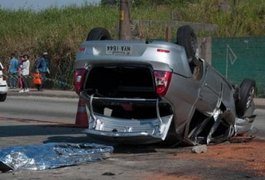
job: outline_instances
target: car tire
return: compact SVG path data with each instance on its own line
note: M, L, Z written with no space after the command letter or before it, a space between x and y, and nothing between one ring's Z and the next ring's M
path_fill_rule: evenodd
M191 60L196 58L196 53L198 46L198 44L196 34L195 34L193 29L188 25L184 25L184 26L179 27L177 31L177 35L176 42L177 44L184 47L186 52L187 57L190 61Z
M112 39L110 34L108 30L104 28L100 27L95 27L97 28L93 28L92 31L91 29L87 36L86 41L93 40L110 40Z
M241 117L243 116L246 111L250 106L253 100L256 93L256 84L254 80L246 79L244 79L240 85L239 91L239 95L238 100L236 104L236 111L238 116Z
M7 94L0 94L0 102L2 102L6 100Z

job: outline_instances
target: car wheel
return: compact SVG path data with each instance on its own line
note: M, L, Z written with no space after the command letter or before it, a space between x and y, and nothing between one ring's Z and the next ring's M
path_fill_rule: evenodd
M176 43L179 45L183 46L185 48L186 54L188 59L191 60L195 58L196 58L196 53L198 46L197 38L196 35L193 30L189 25L185 25L180 27L179 27L177 31L177 36Z
M0 94L0 102L2 102L6 100L7 94Z
M112 39L110 34L108 30L104 28L100 27L95 27L97 28L94 28L91 30L90 31L88 34L86 39L87 41L92 40L110 40Z
M243 80L240 86L239 93L239 97L236 106L236 110L239 117L242 117L247 109L250 107L256 93L256 84L254 80L246 79L244 80Z

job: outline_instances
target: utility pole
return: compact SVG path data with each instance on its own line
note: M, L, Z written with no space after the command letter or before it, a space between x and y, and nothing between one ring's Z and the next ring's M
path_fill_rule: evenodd
M119 29L119 39L122 40L130 40L132 37L130 26L130 15L129 0L120 0L120 12Z

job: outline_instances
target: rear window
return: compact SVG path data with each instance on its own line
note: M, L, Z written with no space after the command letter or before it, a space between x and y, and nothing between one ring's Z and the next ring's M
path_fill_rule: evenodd
M153 81L152 72L149 67L137 66L128 66L116 65L118 66L95 67L91 70L87 79L86 86L85 90L86 88L89 94L97 93L102 96L113 97L138 97L147 98L156 97L155 93L155 89Z

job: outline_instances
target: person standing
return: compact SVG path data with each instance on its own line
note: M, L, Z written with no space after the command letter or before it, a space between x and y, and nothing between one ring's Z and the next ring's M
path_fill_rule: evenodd
M29 74L30 64L29 55L25 54L26 55L23 55L21 66L22 83L22 88L19 92L19 93L28 92L29 92Z
M15 53L12 53L10 58L9 65L8 74L9 72L9 87L12 89L17 87L18 71L18 67L19 63L17 58L15 57Z
M39 72L41 74L42 82L40 89L40 90L44 88L45 82L47 78L47 75L50 73L49 68L49 62L48 53L46 52L44 52L41 57L37 59L36 64L36 72Z
M22 64L24 60L23 55L21 55L19 56L18 71L18 88L22 88L23 84L22 69Z

